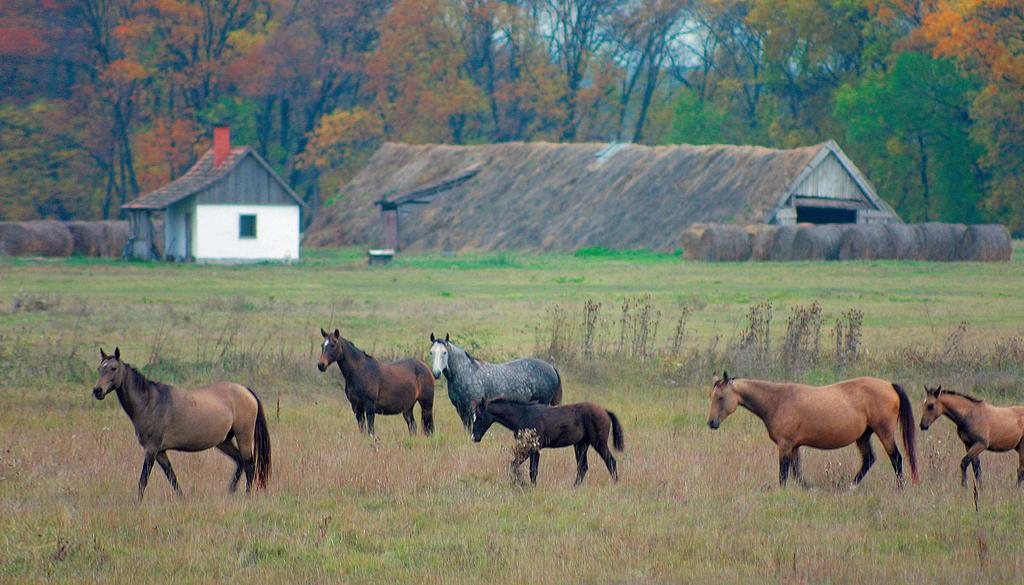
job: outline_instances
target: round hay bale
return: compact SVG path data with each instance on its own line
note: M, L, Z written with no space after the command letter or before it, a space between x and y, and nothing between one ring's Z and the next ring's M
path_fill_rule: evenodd
M16 223L7 223L0 232L0 253L12 256L42 256L63 257L70 256L74 247L74 243L70 232L61 222L49 220L36 220Z
M24 255L31 237L28 231L22 223L18 222L0 222L0 255L7 256L19 256Z
M119 258L123 255L125 246L130 236L130 229L128 221L105 221L105 241L103 246L101 246L100 252L103 257L115 258Z
M699 251L699 259L711 262L745 261L750 259L752 250L751 236L743 227L728 225L715 225L706 227L701 237Z
M106 243L106 231L104 222L70 221L65 224L72 236L73 242L73 254L82 256L97 257L101 255L101 249Z
M766 259L770 261L788 261L793 259L793 255L792 248L796 235L800 228L796 226L780 226L774 231Z
M680 242L683 252L683 259L694 260L699 258L698 254L700 249L700 240L707 226L704 224L693 224L681 234Z
M930 222L915 225L920 245L917 257L919 260L932 261L953 261L958 259L958 247L967 228L961 224L954 224Z
M843 230L839 245L838 260L861 260L884 259L893 257L893 247L889 239L889 234L883 224L872 224L868 225L850 225Z
M902 260L912 260L917 259L920 255L921 242L919 233L914 226L902 223L888 223L883 225L888 235L888 240L891 250L887 258Z
M967 227L960 242L958 253L958 259L965 261L972 261L991 262L1010 261L1012 254L1012 241L1010 233L1005 226L996 224L987 225L972 225Z
M839 243L842 236L843 228L837 225L813 225L815 226L802 227L798 229L792 245L792 260L837 260L839 253Z
M779 228L779 226L768 224L750 224L745 229L751 237L751 260L760 261L764 261L769 259L774 241L775 235Z

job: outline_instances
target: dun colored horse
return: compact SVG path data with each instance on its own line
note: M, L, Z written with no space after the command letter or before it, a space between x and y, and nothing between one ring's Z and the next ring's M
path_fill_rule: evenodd
M416 403L420 404L424 433L429 436L434 432L432 410L434 390L434 382L429 369L423 362L413 359L404 359L392 362L382 363L359 349L350 341L342 337L338 328L330 335L321 328L321 333L324 339L318 367L322 373L336 361L346 382L345 392L354 412L360 431L366 431L373 437L375 414L392 415L401 413L407 423L410 434L416 435L416 425L413 408Z
M854 485L861 481L875 461L870 442L871 434L877 434L890 459L900 484L904 481L902 457L896 445L897 426L901 427L904 446L908 454L913 482L917 482L917 472L913 413L909 398L899 385L880 379L868 377L857 378L822 387L733 378L724 373L722 379L714 381L708 424L711 429L717 429L725 418L742 406L760 418L767 428L770 438L778 445L780 465L779 481L785 487L790 470L801 485L806 485L801 476L799 449L804 446L820 449L837 449L856 443L862 457L862 465L854 480Z
M934 389L925 387L926 397L920 423L921 430L927 430L936 419L944 414L956 424L958 434L967 451L960 464L962 485L967 487L967 467L971 464L978 486L981 482L980 454L986 450L996 452L1017 451L1019 459L1017 485L1024 483L1024 407L1018 406L997 407L977 398L951 390L945 390L940 386Z
M271 474L271 446L264 410L260 401L250 388L230 382L222 382L192 390L182 390L167 384L148 380L132 366L121 361L118 347L112 356L100 349L99 379L92 392L96 399L101 400L112 391L116 392L121 405L133 423L138 440L145 452L138 488L138 499L142 500L154 462L159 463L173 489L181 496L181 491L166 451L171 450L194 452L216 447L236 463L236 469L228 489L235 491L241 476L245 472L247 492L251 490L254 478L258 488L265 488Z
M507 399L482 399L476 403L472 433L474 442L480 442L494 421L516 433L530 428L537 431L539 448L530 454L530 480L535 486L541 449L574 446L577 460L577 474L575 485L581 485L588 470L587 456L588 448L593 447L603 459L614 481L618 481L617 464L608 447L608 437L611 432L615 449L621 451L624 447L623 432L617 417L611 412L594 403L586 402L560 406L550 406L533 402L524 402ZM514 476L523 460L516 460L511 464Z

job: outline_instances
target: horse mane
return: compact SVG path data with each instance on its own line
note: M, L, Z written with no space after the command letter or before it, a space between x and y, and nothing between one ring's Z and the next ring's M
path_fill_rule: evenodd
M478 367L484 364L484 362L478 359L467 351L464 349L462 350L466 355L467 357L473 365Z
M961 397L975 403L979 403L983 400L959 391L953 390L942 389L939 393L940 397L943 394L949 394Z
M346 344L349 349L363 356L372 360L377 361L376 358L359 348L351 341L347 339L342 338Z
M141 388L147 391L151 389L162 390L166 390L170 388L170 385L159 381L149 379L135 367L125 362L121 362L122 365L127 368L128 373L131 377L133 385L138 388Z
M480 360L471 354L465 349L449 341L450 342L446 342L450 347L454 347L462 352L469 360L471 365L478 368L487 363L481 360Z

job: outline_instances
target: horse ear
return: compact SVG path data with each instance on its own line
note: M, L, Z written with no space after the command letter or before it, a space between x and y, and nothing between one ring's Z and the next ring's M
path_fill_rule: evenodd
M323 338L327 338L328 337L328 333L322 328L320 330Z
M120 360L120 354L119 347L115 347L114 357L116 360Z
M434 343L436 340L433 332L431 332L430 335L430 339L431 343Z
M722 383L727 382L729 381L729 377L727 373L727 371L723 371L722 378Z
M108 356L104 351L102 347L101 346L100 350L101 361L107 360Z
M333 333L333 336L336 338L340 338L340 333L339 329L336 328Z
M935 390L936 396L938 396L942 391L942 385L939 385Z
M449 342L450 341L450 337L448 332L446 332L445 342Z

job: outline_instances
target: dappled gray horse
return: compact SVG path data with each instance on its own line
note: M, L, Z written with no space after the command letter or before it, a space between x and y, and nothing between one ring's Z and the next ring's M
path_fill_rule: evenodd
M535 358L528 358L497 364L486 363L471 356L464 350L451 342L448 333L444 340L438 339L431 333L431 368L435 379L439 379L443 373L447 379L449 397L467 430L472 428L475 402L483 398L505 398L522 401L536 401L543 404L558 405L562 399L562 387L559 373L551 364Z

